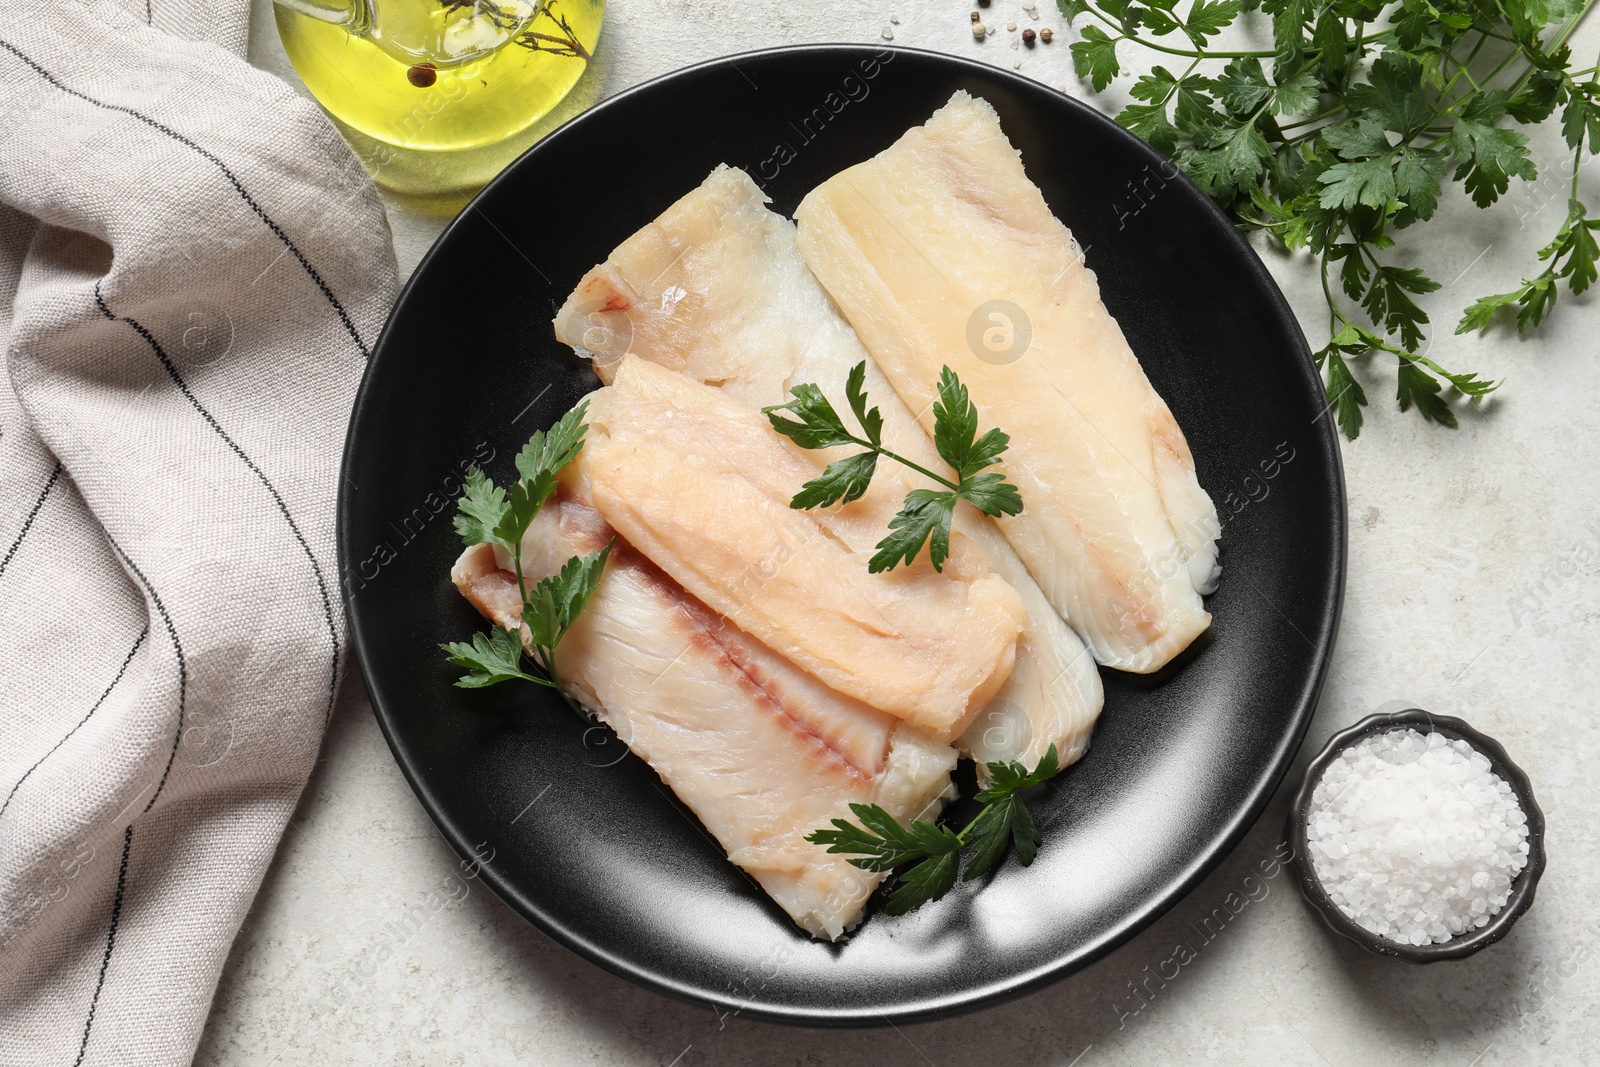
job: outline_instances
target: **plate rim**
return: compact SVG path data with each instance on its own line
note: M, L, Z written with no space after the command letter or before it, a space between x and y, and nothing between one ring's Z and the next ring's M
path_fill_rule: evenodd
M352 405L342 452L336 516L336 558L348 639L381 732L406 781L447 844L508 907L563 948L633 984L696 1006L735 1010L738 1016L769 1023L818 1028L865 1028L931 1021L998 1006L1083 970L1121 948L1181 902L1228 857L1259 820L1301 748L1327 680L1340 629L1348 570L1348 500L1340 440L1331 419L1317 421L1315 433L1327 446L1324 473L1332 487L1338 517L1332 565L1333 594L1320 614L1316 664L1304 686L1277 755L1209 849L1202 850L1164 891L1128 915L1089 949L1002 979L883 1010L821 1009L737 1002L639 965L590 941L532 903L492 865L481 862L397 738L389 716L375 695L366 637L359 625L346 575L355 551L347 541L356 510L347 476L356 450L356 427L373 413L372 381L393 332L396 312L405 304L431 262L488 195L507 183L529 157L621 104L675 80L722 68L740 70L739 63L800 54L876 59L886 52L912 55L1010 83L1029 93L1052 93L1087 122L1101 124L1156 166L1168 158L1095 107L1034 79L980 61L930 49L851 42L782 45L721 56L669 71L618 92L567 120L521 153L469 200L433 241L398 293L373 348ZM1254 248L1214 202L1180 172L1173 180L1187 185L1214 218L1266 297L1280 327L1298 342L1289 358L1312 395L1326 398L1322 380L1294 310Z

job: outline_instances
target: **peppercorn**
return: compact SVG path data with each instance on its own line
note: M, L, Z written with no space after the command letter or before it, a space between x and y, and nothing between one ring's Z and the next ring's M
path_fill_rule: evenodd
M980 21L980 13L976 10L970 11L970 22L976 23Z
M990 6L991 0L977 0L978 6L981 8L987 8Z
M414 87L425 88L432 86L435 82L437 77L435 65L427 62L409 67L407 73L407 79Z
M1042 29L1039 33L1040 40L1047 44L1051 42L1054 36L1053 31L1047 27Z
M971 29L973 37L978 41L984 40L987 34L987 27L980 21L972 23Z

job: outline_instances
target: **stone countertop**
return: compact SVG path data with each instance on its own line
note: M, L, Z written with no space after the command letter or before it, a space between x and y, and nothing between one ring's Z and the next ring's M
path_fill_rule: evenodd
M1011 1004L938 1023L859 1031L797 1031L714 1014L631 986L553 944L475 881L460 897L457 860L399 775L357 679L347 684L313 777L231 954L197 1058L199 1065L328 1063L573 1065L921 1064L1139 1065L1171 1062L1490 1065L1583 1063L1600 1049L1600 919L1600 792L1592 783L1600 736L1592 710L1593 644L1600 635L1600 344L1594 300L1563 297L1552 319L1535 336L1452 337L1449 328L1475 296L1511 288L1561 222L1566 188L1556 178L1514 186L1503 209L1480 213L1453 191L1433 224L1401 236L1425 247L1432 276L1449 282L1424 302L1440 323L1430 357L1506 380L1504 391L1462 412L1459 430L1436 429L1392 406L1393 369L1375 361L1363 369L1372 403L1361 439L1343 444L1350 505L1350 560L1343 626L1328 685L1289 785L1330 733L1398 701L1464 717L1501 740L1532 778L1547 816L1550 864L1535 904L1504 942L1464 962L1420 968L1370 956L1326 932L1285 876L1257 879L1281 845L1288 785L1233 854L1181 904L1118 952L1085 971ZM884 41L977 57L1088 98L1069 66L1071 32L1046 0L1035 23L1020 0L993 0L990 41L974 43L964 1L613 0L593 70L541 130L637 82L713 56L798 41ZM385 195L403 275L417 263L457 205ZM1326 336L1315 272L1307 260L1258 247L1316 345ZM255 0L251 60L295 83L265 0ZM1009 22L1056 29L1052 46L1012 50ZM1240 910L1209 940L1194 929L1226 901ZM1537 160L1551 173L1565 159L1554 136L1535 140ZM1594 55L1600 23L1589 23L1574 39L1576 55ZM1590 204L1600 204L1600 170L1581 176Z

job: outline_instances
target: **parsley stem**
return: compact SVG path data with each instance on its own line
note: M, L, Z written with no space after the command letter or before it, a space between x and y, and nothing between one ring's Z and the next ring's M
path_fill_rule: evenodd
M519 538L513 547L512 553L515 573L517 578L520 597L525 611L528 604L528 596L521 561L521 539Z
M1320 262L1321 283L1327 305L1330 312L1330 333L1336 333L1334 319L1347 324L1349 320L1338 309L1332 296L1328 275L1329 260L1323 255Z
M1468 79L1474 86L1474 91L1464 93L1444 108L1436 110L1424 124L1418 128L1418 133L1435 125L1438 120L1454 113L1457 108L1473 100L1481 98L1483 91L1469 75ZM1492 83L1522 52L1514 51L1494 68L1484 79L1484 83ZM1444 134L1430 142L1424 147L1435 148L1449 139L1449 134ZM1518 89L1527 76L1534 69L1531 62L1523 75L1513 86L1512 93ZM1410 137L1403 143L1410 143Z
M1585 0L1583 7L1544 48L1546 54L1559 48L1576 29L1589 13L1596 0Z
M1197 59L1232 58L1272 58L1276 53L1272 51L1203 51L1174 48L1126 32L1122 24L1112 19L1089 3L1085 2L1083 8L1119 35L1114 41L1128 41L1150 49L1168 54Z
M1168 47L1140 37L1124 36L1119 40L1126 40L1154 50L1173 55L1198 59L1261 58L1272 58L1275 53L1268 51L1208 51L1204 52Z
M897 462L935 481L953 491L960 491L960 485L950 481L928 469L894 452L863 439L847 433L846 435L850 441Z
M1279 127L1280 131L1285 132L1309 125L1348 111L1348 105L1340 105L1323 111L1318 114L1293 123L1284 124Z
M1583 6L1541 50L1547 55L1552 54L1560 48L1586 17L1597 0L1586 0ZM1513 96L1522 89L1537 68L1531 60L1508 91ZM1517 56L1525 54L1524 48L1520 45L1484 81L1490 82L1510 64ZM1583 75L1568 75L1575 81Z
M1457 65L1457 71L1440 90L1441 97L1448 94L1458 80L1464 75L1472 82L1469 70L1470 66L1474 61L1489 38L1488 32L1481 30L1479 39L1464 60L1459 60L1452 54L1447 52L1442 55ZM1481 89L1474 80L1473 85L1481 93Z
M1354 76L1356 69L1365 53L1364 48L1364 33L1366 26L1365 21L1358 21L1355 34L1346 65L1343 82L1347 86Z

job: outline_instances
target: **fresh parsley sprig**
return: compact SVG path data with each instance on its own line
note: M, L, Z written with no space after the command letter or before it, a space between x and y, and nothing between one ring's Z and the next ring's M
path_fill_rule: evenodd
M908 493L901 510L889 521L889 535L879 542L867 568L873 573L889 570L902 561L909 565L927 543L931 565L939 572L948 556L950 529L956 502L964 499L989 516L1017 515L1024 507L1018 489L999 472L984 470L996 463L1009 446L1009 436L997 427L977 435L978 415L967 390L948 366L942 368L934 410L936 450L957 475L954 482L882 446L882 418L878 407L870 407L864 390L865 360L852 368L846 380L845 395L865 437L852 433L818 386L808 383L794 386L790 403L762 408L776 431L808 450L854 444L869 450L828 464L821 476L805 483L791 501L791 507L800 510L854 501L865 493L875 472L878 456L885 456L944 486L944 490L916 489Z
M1395 232L1432 218L1448 182L1457 182L1479 208L1490 208L1517 181L1539 180L1525 134L1508 126L1541 124L1560 110L1563 134L1575 155L1567 219L1540 257L1546 268L1514 290L1480 299L1465 310L1456 332L1486 329L1500 314L1514 312L1519 332L1537 326L1554 306L1561 281L1576 296L1595 283L1599 226L1578 197L1577 165L1600 149L1600 72L1574 69L1566 39L1596 0L1211 0L1056 0L1066 18L1085 22L1071 49L1077 72L1101 92L1123 71L1119 50L1131 46L1189 61L1175 72L1160 65L1136 79L1117 120L1166 154L1246 230L1264 230L1289 249L1305 249L1318 258L1332 336L1316 354L1335 416L1348 438L1358 436L1368 400L1355 368L1376 352L1393 356L1398 366L1396 404L1442 426L1458 422L1441 389L1448 385L1466 397L1481 397L1498 386L1474 373L1451 373L1423 355L1430 318L1417 299L1442 287L1419 267L1394 261ZM1271 49L1223 50L1213 41L1225 28L1258 9L1273 31Z
M520 625L475 634L471 643L453 642L441 645L449 662L468 670L455 684L464 688L478 688L514 679L528 681L555 689L580 716L584 713L563 687L555 667L555 649L595 593L611 548L609 542L601 551L568 559L557 574L546 576L529 589L522 569L522 535L557 486L557 475L583 449L587 400L564 415L548 432L536 431L515 459L520 480L503 490L476 467L469 470L453 524L468 547L485 543L501 547L511 556L521 598ZM534 671L524 670L523 655L530 657ZM525 650L521 630L527 627L529 650Z
M1019 792L1041 785L1059 773L1057 752L1053 743L1031 773L1018 761L987 763L990 785L975 796L982 807L974 819L958 831L934 822L915 820L905 827L879 805L851 804L857 823L840 818L832 820L832 829L820 829L805 837L810 842L827 846L828 853L846 855L851 865L873 872L900 871L885 908L890 915L900 915L944 896L955 884L958 872L964 880L976 879L995 867L1013 847L1022 866L1031 864L1043 839ZM971 846L963 870L960 853Z

